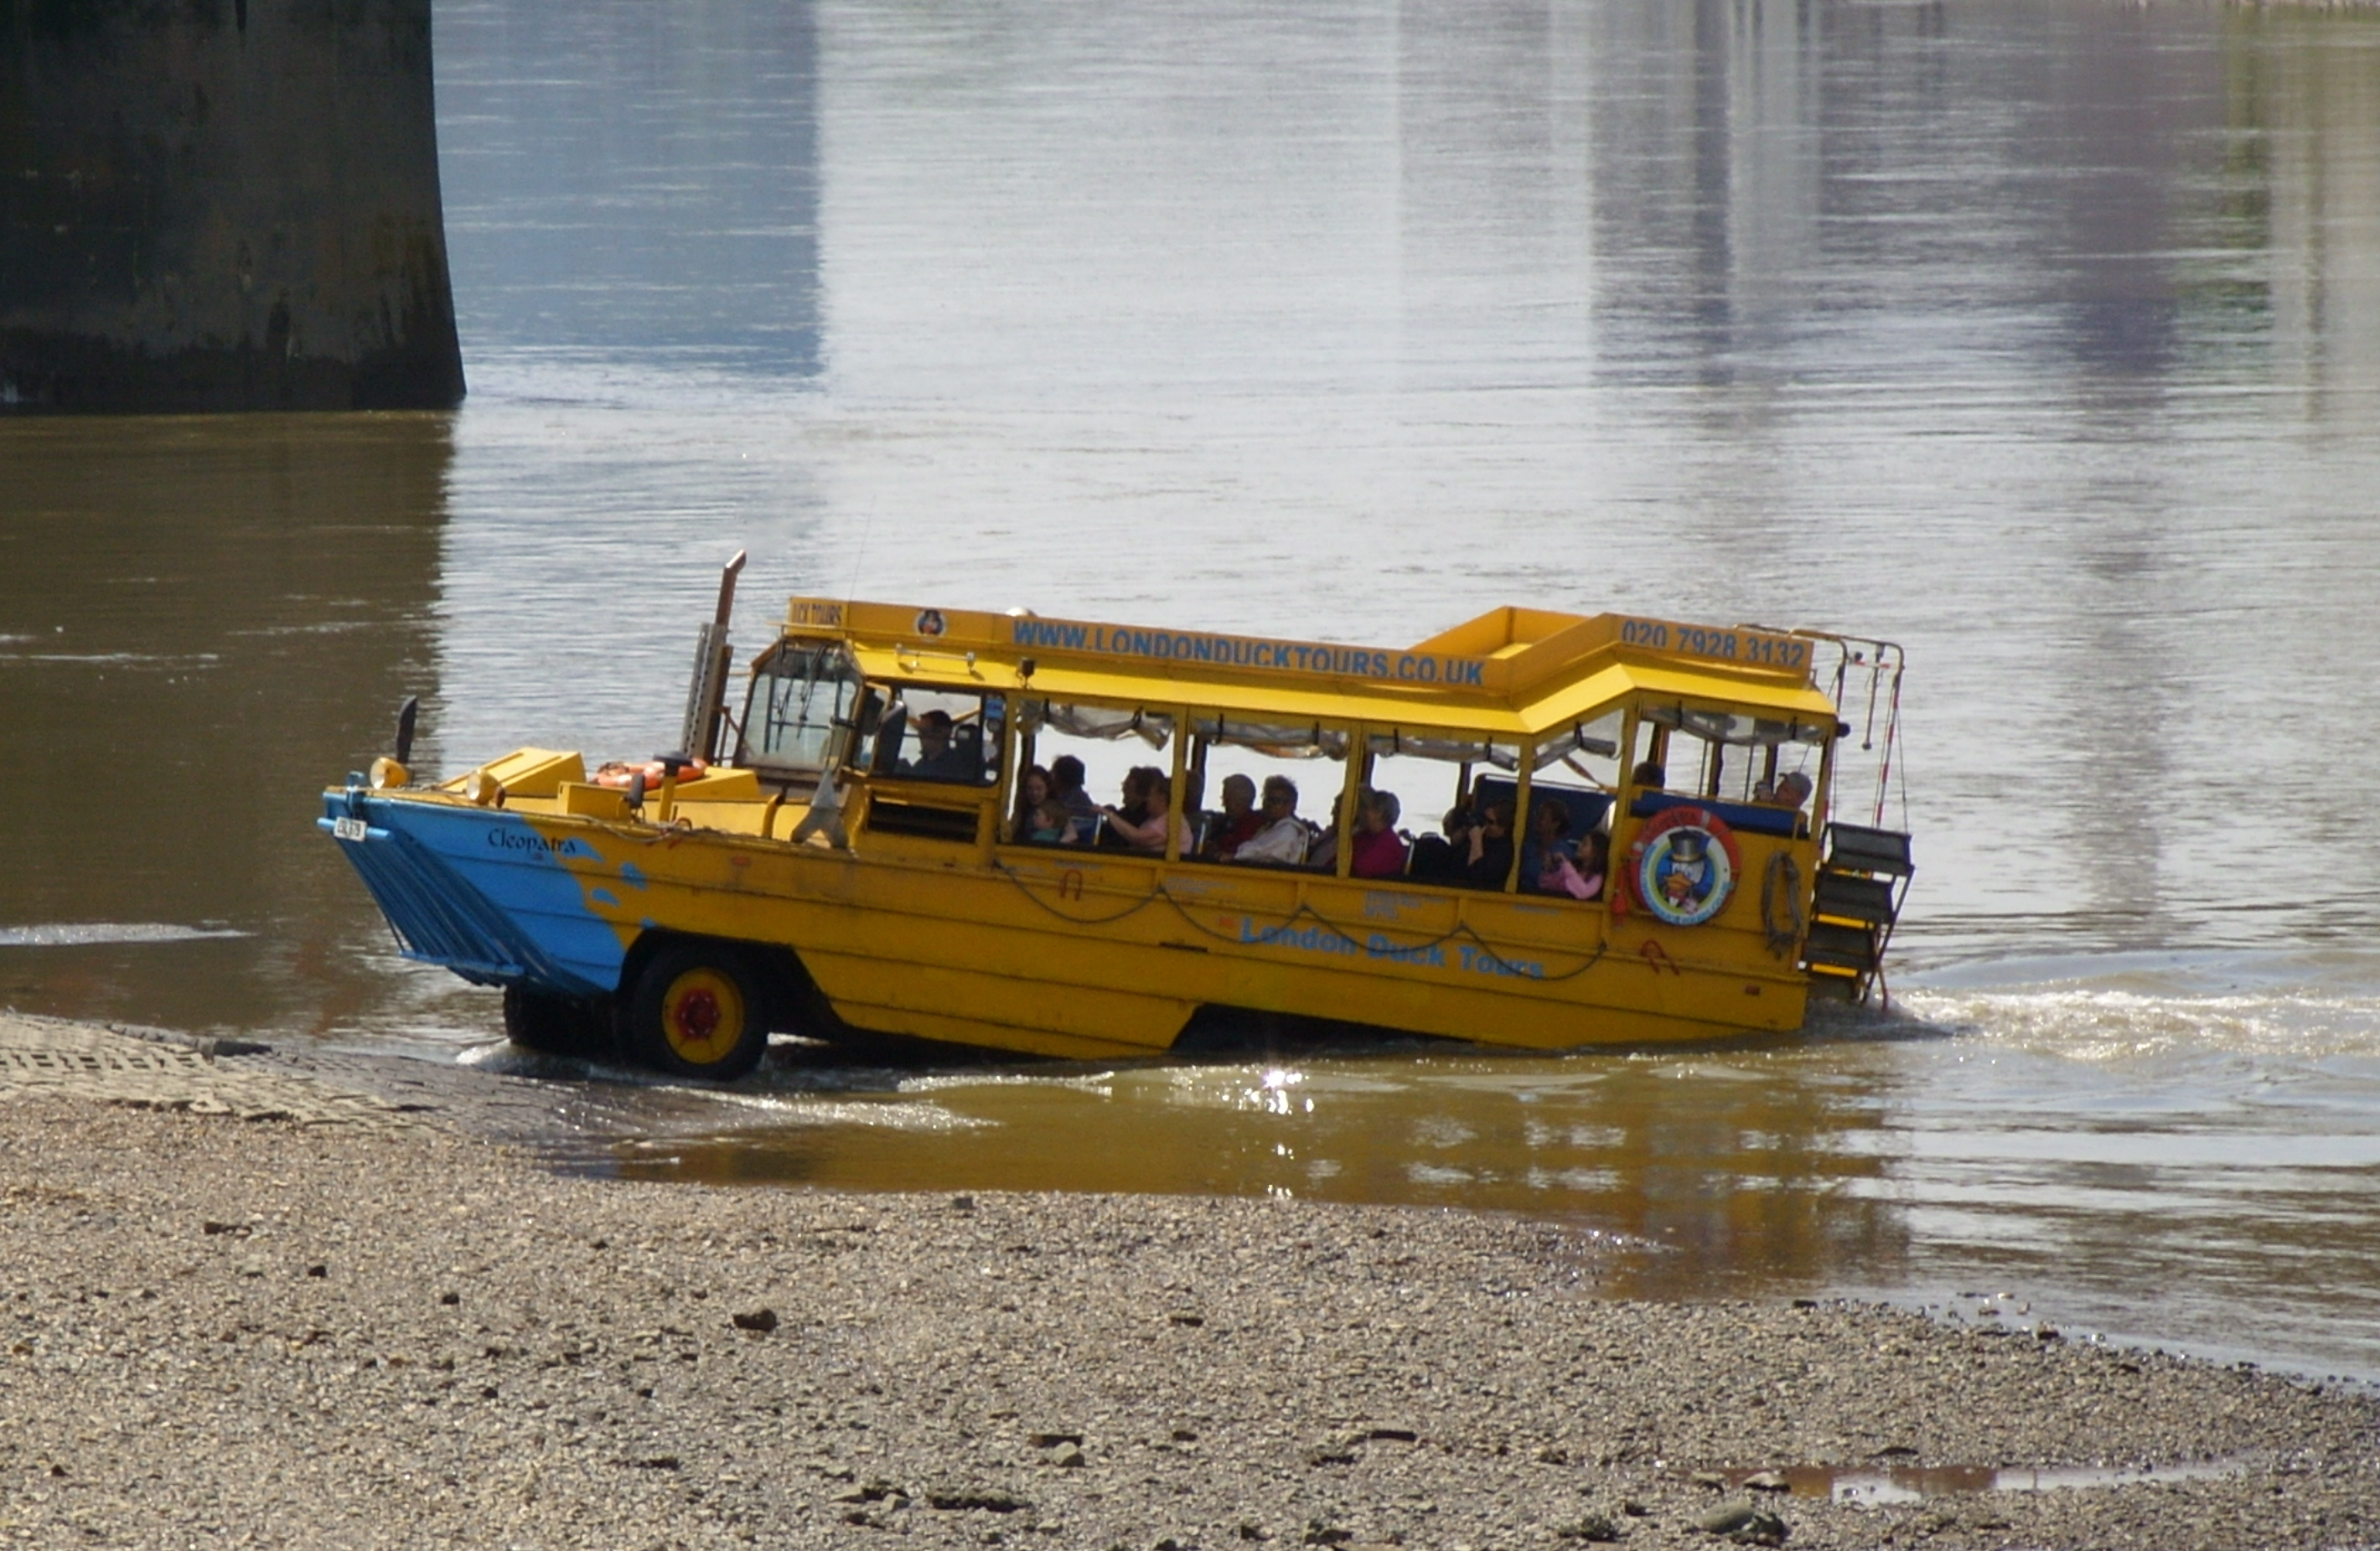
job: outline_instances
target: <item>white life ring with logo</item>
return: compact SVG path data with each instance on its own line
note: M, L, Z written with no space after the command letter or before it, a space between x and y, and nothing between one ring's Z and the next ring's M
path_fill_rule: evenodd
M1713 813L1690 805L1663 809L1645 825L1631 846L1631 869L1637 900L1662 923L1682 927L1700 925L1715 917L1730 900L1742 870L1741 852L1729 826Z

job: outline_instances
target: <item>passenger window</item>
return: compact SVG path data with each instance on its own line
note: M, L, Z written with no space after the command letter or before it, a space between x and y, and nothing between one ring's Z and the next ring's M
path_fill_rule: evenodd
M1354 817L1340 812L1352 737L1346 729L1320 723L1275 724L1203 714L1194 718L1185 807L1194 854L1199 860L1335 873L1341 846L1354 833Z
M1640 714L1640 750L1637 769L1649 777L1657 768L1661 782L1639 781L1639 786L1658 786L1670 793L1739 804L1797 806L1809 800L1832 728L1830 723L1772 718L1747 711L1671 703L1645 705Z
M1146 826L1150 807L1147 794L1158 783L1164 783L1170 807L1171 745L1176 729L1171 713L1136 707L1058 702L1031 698L1017 701L1018 768L1014 806L1003 830L1014 842L1130 848L1102 810L1111 809Z
M881 778L984 787L999 782L1006 728L1007 700L1002 695L957 691L916 685L871 685L852 764Z
M846 654L833 643L786 642L769 654L755 667L737 747L736 763L767 772L818 773L834 761L837 729L848 729L858 699L861 680Z
M1557 730L1541 738L1536 747L1536 771L1538 778L1549 777L1559 782L1578 779L1605 793L1616 793L1621 783L1621 742L1624 720L1622 710L1616 706L1602 714Z
M1502 890L1512 865L1511 797L1522 753L1518 746L1439 728L1374 732L1367 740L1366 788L1392 795L1403 850L1404 875L1414 882Z

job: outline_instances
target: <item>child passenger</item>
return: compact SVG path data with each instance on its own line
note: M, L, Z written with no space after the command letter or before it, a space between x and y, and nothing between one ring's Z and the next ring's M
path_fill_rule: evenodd
M1562 891L1559 869L1572 860L1575 851L1568 836L1572 821L1566 806L1558 799L1541 797L1531 804L1529 834L1522 849L1522 885L1524 890L1544 892Z
M1053 794L1050 772L1037 764L1028 769L1020 783L1014 833L1018 843L1056 843L1066 821L1065 807Z

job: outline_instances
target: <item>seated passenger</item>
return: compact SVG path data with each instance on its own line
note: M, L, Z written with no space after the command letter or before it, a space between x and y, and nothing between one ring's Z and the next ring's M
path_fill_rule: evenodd
M1365 787L1358 790L1355 831L1350 866L1351 876L1361 878L1388 878L1404 875L1408 851L1404 841L1394 829L1402 806L1394 794Z
M1778 778L1774 790L1764 795L1755 795L1755 801L1760 805L1798 809L1807 803L1815 787L1811 779L1805 772L1793 771Z
M1155 767L1135 767L1127 774L1126 792L1132 800L1127 803L1127 816L1136 822L1146 821L1153 809L1162 809L1169 802L1170 778L1165 771Z
M1589 831L1582 850L1574 849L1567 835L1570 818L1566 806L1549 802L1533 807L1532 838L1524 849L1522 879L1523 889L1548 894L1564 894L1582 902L1600 899L1609 855L1609 837L1601 830ZM1549 807L1560 821L1544 817Z
M1610 842L1609 834L1599 830L1589 832L1575 867L1576 885L1564 884L1573 897L1585 901L1597 901L1603 897L1609 869Z
M1238 862L1296 866L1304 863L1311 836L1305 822L1294 815L1298 797L1295 786L1286 777L1269 776L1262 786L1261 828L1256 835L1237 847L1232 859Z
M1168 819L1171 804L1171 779L1160 772L1136 770L1127 777L1127 787L1136 786L1145 818L1135 822L1127 810L1103 809L1109 820L1108 830L1122 845L1135 852L1162 855L1167 850ZM1191 844L1187 821L1177 815L1172 817L1172 832L1185 853Z
M1099 825L1099 808L1084 789L1086 771L1081 760L1073 755L1064 755L1052 761L1050 769L1051 786L1050 800L1057 804L1063 816L1059 843L1072 845L1089 845L1095 841Z
M1798 811L1808 803L1814 792L1813 779L1805 772L1792 771L1779 778L1772 792L1764 797L1755 797L1755 802L1767 806L1796 811L1794 834L1805 836L1808 832L1809 819Z
M1232 860L1238 847L1260 831L1265 822L1256 809L1257 783L1246 774L1235 773L1226 777L1220 786L1221 808L1209 824L1201 854L1209 860Z
M934 708L920 714L915 725L919 757L914 761L905 760L901 762L901 772L922 779L943 781L978 782L981 779L980 760L971 759L965 751L953 746L953 720L946 711Z
M1122 806L1120 809L1102 809L1102 814L1118 814L1125 825L1135 827L1145 825L1152 814L1151 793L1160 787L1170 787L1170 779L1164 771L1155 767L1134 767L1127 771L1121 783ZM1111 825L1102 830L1099 844L1117 849L1133 849L1129 842ZM1159 798L1154 811L1162 811L1166 799Z
M1137 767L1127 770L1121 782L1122 803L1121 808L1102 806L1099 811L1102 816L1121 818L1124 824L1136 827L1146 820L1148 810L1146 793L1149 780L1162 775L1150 768ZM1098 844L1111 849L1132 849L1131 845L1111 823L1102 828L1098 838Z
M1501 890L1512 868L1514 855L1511 830L1513 805L1507 799L1489 803L1481 812L1478 824L1470 830L1464 859L1463 878L1474 888Z
M1309 870L1335 873L1342 825L1335 819L1329 827L1318 829L1309 821L1305 821L1309 838L1304 866Z
M1018 843L1055 844L1065 825L1066 813L1062 805L1055 800L1050 772L1037 764L1027 769L1020 782L1013 834Z
M1572 823L1566 805L1557 798L1540 797L1531 804L1529 834L1523 845L1520 883L1524 891L1547 892L1562 891L1560 871L1574 856L1573 845L1567 836Z
M1467 866L1468 842L1474 820L1469 797L1462 797L1441 820L1441 835L1422 837L1415 842L1409 875L1415 878L1451 882L1463 881Z
M1632 783L1641 790L1660 791L1666 787L1666 769L1658 760L1647 758L1637 765L1632 774Z

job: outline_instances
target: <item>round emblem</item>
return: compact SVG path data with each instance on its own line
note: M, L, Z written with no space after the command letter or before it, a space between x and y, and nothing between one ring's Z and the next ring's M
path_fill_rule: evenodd
M929 637L939 637L946 632L946 622L940 611L929 608L920 612L916 620L915 626L918 635Z
M1697 926L1716 916L1730 896L1742 866L1740 853L1730 828L1715 815L1695 806L1682 806L1658 812L1642 830L1631 848L1638 898L1659 921L1677 926Z

